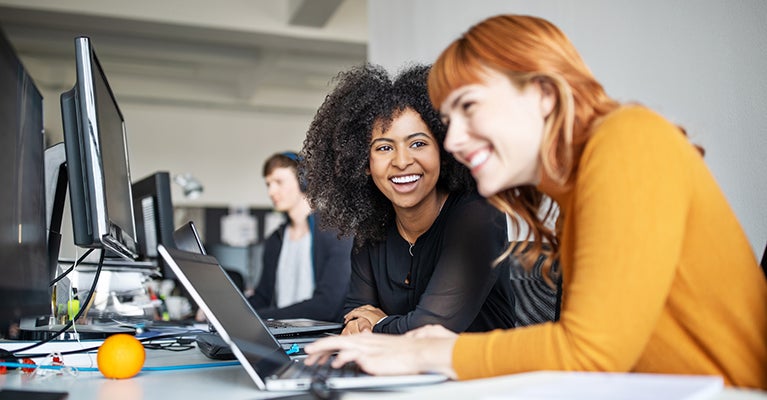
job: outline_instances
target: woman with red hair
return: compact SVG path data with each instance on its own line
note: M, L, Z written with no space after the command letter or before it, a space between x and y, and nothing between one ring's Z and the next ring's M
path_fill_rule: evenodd
M460 380L539 370L566 370L721 375L727 385L767 389L767 283L741 226L696 147L689 142L682 130L646 107L618 103L607 95L565 35L549 21L529 16L505 15L490 18L476 25L448 47L433 66L429 80L430 97L449 127L444 147L471 169L479 190L493 205L529 225L533 249L521 256L534 257L549 250L561 263L562 301L559 321L480 334L454 334L438 326L427 326L403 336L362 335L352 338L330 338L307 347L310 364L337 350L334 366L355 360L365 371L377 374L438 371ZM547 197L560 213L554 228L544 225L544 211Z

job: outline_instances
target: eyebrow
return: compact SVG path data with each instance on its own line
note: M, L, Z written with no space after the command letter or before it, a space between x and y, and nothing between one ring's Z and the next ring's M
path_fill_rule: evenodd
M422 137L430 138L430 137L427 133L423 132L416 132L409 135L404 139L406 140L410 140L414 138L424 136ZM371 145L372 145L378 142L383 142L392 143L396 142L393 139L389 138L376 138L371 141Z
M430 138L430 136L425 132L416 132L410 134L405 137L405 140L409 140L415 138L415 137L424 136L428 138ZM394 139L386 138L376 138L372 140L371 139L370 143L381 142L385 142L394 143Z
M467 91L462 91L464 92L460 92L458 96L451 102L449 107L448 110L451 110L455 108L460 101L465 95ZM440 113L440 117L444 119L450 118L449 117L449 116L443 113Z

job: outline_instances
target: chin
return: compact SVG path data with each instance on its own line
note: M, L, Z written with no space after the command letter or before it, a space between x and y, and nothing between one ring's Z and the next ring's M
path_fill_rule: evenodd
M489 183L483 184L479 182L477 184L477 189L480 195L486 198L490 197L493 195L504 189L502 187L498 187L498 185Z

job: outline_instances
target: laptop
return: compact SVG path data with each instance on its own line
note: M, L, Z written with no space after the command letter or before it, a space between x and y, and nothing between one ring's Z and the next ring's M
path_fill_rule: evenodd
M158 251L218 331L222 339L228 344L238 360L258 388L262 390L275 391L307 390L319 381L328 389L346 389L386 387L390 386L435 383L445 381L448 377L437 374L427 374L392 376L374 376L362 374L356 369L353 376L334 376L339 370L330 369L322 372L327 375L318 376L311 368L304 365L302 359L291 359L277 340L241 293L230 280L215 258L158 245Z
M177 249L183 250L189 252L197 253L205 255L207 254L198 231L193 221L190 221L185 224L174 231L173 234L174 241Z
M343 324L339 322L323 321L301 318L295 319L271 319L265 320L265 323L275 337L282 338L291 338L308 335L320 335L326 333L340 333L343 328ZM206 250L202 243L200 236L193 221L190 221L174 231L173 236L176 244L176 248L184 251L206 255ZM213 345L217 342L216 338L205 338L206 344ZM215 353L220 350L214 349Z

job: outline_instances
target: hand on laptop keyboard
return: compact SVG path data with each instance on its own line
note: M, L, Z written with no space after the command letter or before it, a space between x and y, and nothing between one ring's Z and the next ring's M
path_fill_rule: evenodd
M359 367L356 363L348 363L339 368L332 367L332 362L335 357L330 357L323 363L319 363L311 365L307 365L302 362L300 363L301 369L301 375L305 374L311 376L313 381L318 380L323 381L332 377L348 377L366 375Z

